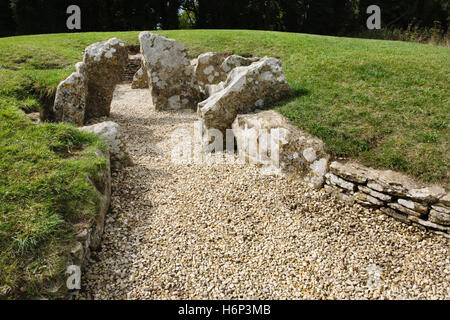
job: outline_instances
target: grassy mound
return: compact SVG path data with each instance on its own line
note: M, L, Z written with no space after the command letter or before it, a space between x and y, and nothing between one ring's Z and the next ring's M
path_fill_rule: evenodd
M295 98L273 107L292 120L301 128L323 139L331 153L336 157L352 157L369 166L403 171L425 182L434 182L449 187L450 105L449 97L450 49L411 43L317 36L311 35L255 31L204 30L157 32L186 44L192 57L207 51L223 52L259 56L273 56L281 58L287 78L297 94ZM85 177L98 171L103 164L93 161L93 150L100 146L95 137L80 133L71 126L47 124L37 126L30 123L17 110L34 111L51 104L58 83L74 71L74 64L82 59L84 48L92 43L117 36L129 45L138 45L138 32L61 34L0 38L0 287L7 285L15 289L23 287L32 294L37 293L45 280L56 274L65 265L61 255L71 240L68 224L75 220L88 218L92 210L93 199Z
M449 94L450 49L412 43L331 37L286 33L254 31L210 30L161 31L160 33L187 44L192 56L208 51L281 57L288 81L297 92L297 98L277 107L279 111L292 120L301 128L323 139L334 156L356 158L366 165L378 168L388 168L407 173L426 182L436 182L449 187L449 133L450 107ZM20 99L22 108L29 111L39 105L40 100L53 95L59 81L74 71L74 64L81 59L84 48L94 42L108 39L115 36L123 40L129 45L138 45L137 32L62 34L0 38L0 79L1 95Z

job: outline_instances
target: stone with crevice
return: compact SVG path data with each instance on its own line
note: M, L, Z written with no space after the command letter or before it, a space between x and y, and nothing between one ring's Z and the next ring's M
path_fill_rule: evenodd
M255 62L259 61L261 59L257 57L254 57L248 58L237 55L229 55L223 62L220 67L220 68L223 72L227 73L231 72L234 68L244 66L248 66Z

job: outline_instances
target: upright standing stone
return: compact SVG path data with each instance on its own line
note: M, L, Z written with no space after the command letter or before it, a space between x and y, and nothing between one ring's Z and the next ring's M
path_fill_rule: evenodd
M153 104L156 110L174 110L190 108L195 110L200 99L200 92L193 67L188 58L186 46L172 39L168 39L162 36L143 31L139 36L144 62L148 75L149 84L152 91Z
M71 122L79 126L83 126L85 115L87 87L87 82L84 73L85 64L81 62L76 65L77 71L73 73L66 79L59 84L56 93L54 107L54 111L55 121Z
M124 42L116 38L113 38L107 41L95 43L86 48L84 55L84 60L87 79L86 117L86 120L92 118L104 116L109 116L110 112L110 107L114 91L116 84L120 83L124 69L128 61L128 53L126 48Z
M148 74L144 67L142 66L135 74L133 78L132 85L132 89L142 89L149 88L148 78Z
M141 54L137 54L135 55L129 55L128 57L128 61L125 67L122 80L123 83L129 83L133 81L134 76L138 71L141 67L142 63L142 56Z

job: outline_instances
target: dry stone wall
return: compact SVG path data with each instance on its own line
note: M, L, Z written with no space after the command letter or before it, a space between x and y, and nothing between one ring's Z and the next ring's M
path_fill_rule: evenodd
M132 86L131 84L132 89L142 89L149 88L148 74L144 67L141 67L135 74L132 81Z
M375 208L396 219L409 224L413 223L432 230L440 232L448 236L450 232L450 195L442 187L422 185L402 174L388 170L378 170L369 168L354 162L335 161L330 164L330 170L325 177L325 190L343 200L350 203L358 203L364 206Z
M142 56L141 54L137 54L135 55L129 55L127 64L125 67L122 77L122 81L126 83L129 83L133 81L133 78L137 71L141 68L141 64Z

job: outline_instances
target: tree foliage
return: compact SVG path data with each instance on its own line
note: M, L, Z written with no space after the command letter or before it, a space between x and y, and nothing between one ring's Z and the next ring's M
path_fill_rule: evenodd
M82 29L77 31L106 31L147 30L160 28L167 29L178 29L178 13L181 4L179 0L98 0L96 1L88 0L1 0L3 6L9 2L10 11L9 16L12 16L15 26L15 34L22 34L53 33L67 32L66 21L68 17L66 10L69 5L79 5L82 15Z
M436 20L440 23L443 30L447 30L450 5L448 0L402 0L398 1L384 0L261 0L229 0L225 1L213 0L184 0L181 7L195 16L195 28L257 29L276 30L334 35L347 34L360 31L366 27L366 21L368 17L366 10L370 5L375 4L379 5L382 11L383 27L395 27L405 29L412 24L421 27L433 27Z
M227 29L253 29L274 30L334 35L344 35L361 31L366 28L365 22L368 16L365 11L369 5L376 4L382 8L382 26L405 29L411 26L432 27L438 23L443 31L448 29L450 4L448 0L329 0L96 0L0 0L0 35L66 32L67 6L74 4L80 6L82 13L82 31L133 30L192 28Z
M5 36L13 35L15 32L16 27L15 24L12 13L11 7L9 1L0 0L0 37Z

